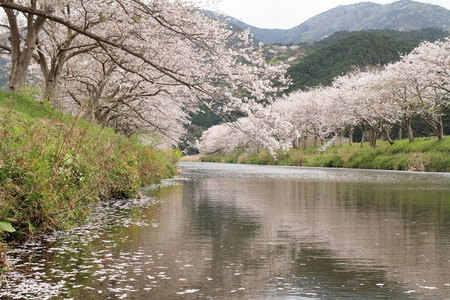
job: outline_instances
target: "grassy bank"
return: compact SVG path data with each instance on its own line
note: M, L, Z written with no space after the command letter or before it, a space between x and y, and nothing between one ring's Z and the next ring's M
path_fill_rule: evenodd
M172 177L176 171L176 163L181 155L176 151L159 151L141 144L137 139L124 137L115 133L110 129L103 129L68 115L53 110L50 106L41 104L23 95L0 92L0 170L0 255L3 242L20 241L41 233L68 228L88 217L93 205L102 199L111 198L130 198L138 196L139 188L159 181L163 178Z
M394 145L391 145L387 142L378 142L376 148L372 148L366 142L361 148L360 144L337 146L329 148L322 153L318 153L318 149L310 146L305 149L292 149L287 152L278 151L277 156L277 160L273 158L268 151L259 151L251 153L239 152L228 155L221 155L215 154L202 156L201 161L234 163L255 164L286 165L295 166L332 167L395 170L420 171L441 172L450 172L450 136L441 141L433 138L418 138L410 144L408 140L395 141Z

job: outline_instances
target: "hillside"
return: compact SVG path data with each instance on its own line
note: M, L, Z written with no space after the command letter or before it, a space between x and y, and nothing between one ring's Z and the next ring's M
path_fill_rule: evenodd
M316 86L320 84L327 85L331 84L334 78L348 72L355 67L363 67L371 65L383 65L393 61L399 60L401 54L411 52L419 43L419 41L403 39L394 37L384 34L378 34L373 32L363 31L356 34L342 38L330 44L320 48L296 64L290 67L287 74L292 78L293 84L290 89L293 90Z
M295 45L283 45L279 44L265 45L263 49L266 60L273 64L280 62L284 62L293 65L303 58L311 54L318 49L328 46L342 39L351 37L356 35L360 36L362 31L339 31L319 41L308 43L302 43ZM409 44L413 41L416 44L423 41L428 41L432 42L444 39L448 36L448 32L442 30L431 28L421 29L412 31L382 30L369 30L368 32L379 35L384 35L396 38L402 39ZM395 49L392 51L403 52L402 49Z
M354 31L378 29L390 29L402 31L410 31L425 28L435 28L447 31L450 31L450 10L439 6L408 0L402 0L389 4L383 5L370 2L363 2L355 4L339 6L315 16L309 19L303 23L291 29L286 30L276 29L263 29L255 27L233 19L230 22L241 28L248 27L254 35L255 39L266 44L273 44L277 43L286 44L297 44L303 42L308 42L317 41L337 31Z

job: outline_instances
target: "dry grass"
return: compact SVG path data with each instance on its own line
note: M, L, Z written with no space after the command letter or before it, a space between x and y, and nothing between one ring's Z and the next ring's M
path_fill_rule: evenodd
M193 155L189 156L185 156L181 157L180 161L187 162L198 162L200 161L201 155Z

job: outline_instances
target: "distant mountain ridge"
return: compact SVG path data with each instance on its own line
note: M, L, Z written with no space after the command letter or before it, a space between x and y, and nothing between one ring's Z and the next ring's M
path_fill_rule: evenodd
M303 42L310 42L319 40L326 36L338 31L352 31L382 29L389 29L405 31L416 30L426 28L435 28L447 31L450 31L450 10L440 6L408 0L402 0L385 5L369 2L363 2L355 4L339 6L315 16L309 19L300 25L288 30L278 29L264 29L252 26L232 18L230 18L230 23L238 27L244 28L248 27L254 35L255 39L266 44L297 44Z

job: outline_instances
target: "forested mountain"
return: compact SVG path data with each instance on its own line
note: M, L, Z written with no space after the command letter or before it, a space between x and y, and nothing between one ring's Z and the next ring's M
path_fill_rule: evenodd
M325 85L331 84L333 78L346 73L355 67L363 67L371 65L382 65L399 60L401 54L409 53L413 49L423 40L434 41L438 38L443 38L447 35L445 32L436 30L424 30L411 33L406 33L390 31L380 31L340 32L333 35L328 38L310 45L312 53L308 55L289 68L288 73L294 83L289 90L296 90L316 86L320 84Z
M263 49L265 57L270 63L275 64L279 62L286 62L292 65L296 63L303 58L311 54L318 49L332 44L342 39L361 34L361 31L339 31L319 41L308 43L305 42L294 45L273 44L264 46ZM370 30L369 32L380 35L385 35L402 39L409 42L413 41L418 44L419 42L426 41L432 42L446 38L450 34L447 32L442 30L431 28L427 28L408 32L393 30Z
M263 29L248 25L239 21L231 19L231 23L242 28L249 27L255 38L265 44L270 44L279 43L286 44L316 41L321 39L328 35L338 31L356 31L376 29L392 29L402 31L408 31L426 28L438 28L446 31L450 30L450 10L439 6L408 0L402 0L396 2L384 5L368 2L363 2L355 4L339 6L315 16L309 19L300 25L288 30L274 29Z

